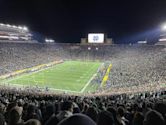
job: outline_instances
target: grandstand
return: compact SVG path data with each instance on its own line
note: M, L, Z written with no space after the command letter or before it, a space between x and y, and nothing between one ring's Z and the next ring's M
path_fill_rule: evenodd
M142 91L147 91L150 89L161 89L165 88L166 80L166 72L165 68L166 57L165 46L149 45L101 45L94 45L70 44L52 43L54 44L42 43L4 43L0 43L0 47L1 67L0 74L2 79L6 74L7 80L2 80L2 85L13 85L17 84L23 87L31 86L36 87L36 86L44 88L48 87L51 90L62 90L62 92L74 91L80 93L87 83L85 92L93 92L97 93L101 91L103 93L107 92L114 94L121 92L121 93L130 92L135 90ZM74 77L71 79L74 80L66 89L62 89L64 85L60 86L58 85L64 82L61 81L70 80L67 78L62 78L64 73L70 74L70 69L68 72L63 66L60 79L64 79L59 81L54 79L59 72L52 72L53 77L48 77L50 80L46 80L52 70L54 66L57 67L63 65L61 64L47 65L52 62L59 61L62 60L62 64L63 63L71 61L76 61L81 67L75 67L75 71L81 70L83 71L87 69L87 76L83 77L82 75L86 73L80 74L80 77L86 78L84 82L79 84L82 87L74 87L82 80ZM105 87L101 87L102 80L104 76L109 64L112 64L112 68L109 74L109 77L104 86ZM42 77L33 75L26 82L26 78L21 75L30 74L37 70ZM96 68L93 69L93 72L88 71L89 70L84 67L88 64L87 68L92 66L90 62L95 62ZM41 65L45 65L37 69L32 69L35 67ZM69 67L73 68L76 63L72 63ZM50 69L48 74L46 73L48 68ZM147 90L141 88L146 86ZM71 77L69 74L64 77ZM100 66L104 63L104 68ZM43 79L40 83L38 79ZM81 62L85 62L85 64L81 64ZM93 74L96 76L92 78ZM44 72L39 71L42 69ZM10 80L15 79L17 80Z
M87 125L165 125L166 117L166 106L165 102L166 88L166 50L165 45L133 45L83 44L42 43L28 42L21 42L9 40L5 43L3 39L2 42L0 40L0 124L15 125L68 125L72 124Z

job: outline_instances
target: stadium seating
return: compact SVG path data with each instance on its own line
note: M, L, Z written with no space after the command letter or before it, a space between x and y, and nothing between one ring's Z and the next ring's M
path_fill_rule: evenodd
M166 91L154 92L148 93L150 92L134 94L129 94L106 96L84 96L64 95L40 94L36 92L19 91L15 89L9 90L10 89L1 88L0 95L1 95L0 102L0 121L1 125L5 125L6 122L9 125L19 125L17 124L25 125L23 124L30 125L64 125L121 125L165 125L166 115L166 106L165 99Z
M32 67L41 64L43 64L58 60L98 60L103 62L112 63L113 67L110 73L110 77L108 81L109 88L115 88L114 91L118 88L126 88L130 86L151 85L158 85L159 88L160 85L165 83L166 79L166 72L165 67L166 57L165 46L154 46L146 45L142 46L134 45L115 45L111 46L107 45L99 45L101 46L94 45L88 46L90 45L68 44L51 44L29 43L0 43L0 66L1 70L0 71L0 75L23 69ZM88 50L88 47L91 47L91 50Z
M8 43L0 42L0 75L23 69L32 67L41 64L43 64L58 60L82 60L86 61L88 60L105 62L105 65L112 64L113 68L111 70L108 82L106 88L98 91L94 94L89 94L85 96L81 95L57 94L43 93L35 89L28 89L22 90L18 88L10 88L0 87L0 125L41 125L72 125L123 125L165 125L166 115L166 92L165 87L160 86L165 85L166 77L166 55L165 46L154 46L146 45L142 46L134 45L114 45L110 46L106 45L90 45L68 44L51 44L29 43ZM103 74L106 71L102 71L99 73ZM146 92L139 91L144 89ZM101 96L97 96L99 92ZM102 79L102 76L97 78Z

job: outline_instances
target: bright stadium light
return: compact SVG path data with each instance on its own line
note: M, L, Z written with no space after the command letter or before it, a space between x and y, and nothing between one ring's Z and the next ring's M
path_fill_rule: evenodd
M18 29L22 30L23 28L20 26L18 26Z
M166 23L162 25L162 30L166 31Z
M11 27L16 28L18 27L14 25Z
M47 39L45 39L45 42L49 42L49 40Z
M50 43L56 42L52 39L47 39L46 37L45 42Z
M52 39L50 39L50 41L51 43L56 42Z
M91 47L88 47L88 50L91 50Z
M9 24L5 25L8 27L11 27L11 25Z
M23 29L23 30L28 31L28 28L24 26Z
M0 26L4 26L6 24L0 23Z

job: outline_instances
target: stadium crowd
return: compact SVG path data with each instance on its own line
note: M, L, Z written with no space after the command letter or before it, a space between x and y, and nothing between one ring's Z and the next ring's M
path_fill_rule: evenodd
M113 66L110 73L108 83L109 87L104 90L99 90L100 96L94 95L84 96L60 95L42 94L38 91L32 90L27 90L9 89L4 87L0 87L0 125L57 125L55 124L62 125L165 125L166 117L166 93L165 89L166 77L166 50L164 46L151 46L147 45L143 46L133 45L116 45L110 46L100 45L102 46L92 45L89 50L89 45L65 44L50 44L28 43L0 43L0 75L13 72L14 71L58 60L83 60L87 61L92 60L98 60L106 63L106 67L110 62ZM104 69L100 68L100 71L97 77L94 81L101 83L102 78L106 69L104 66ZM119 93L120 94L109 96L111 92L115 94ZM148 92L144 92L138 90L143 90ZM108 95L100 95L103 93Z
M0 95L0 125L165 125L166 115L166 91L154 92L141 93L133 94L126 94L107 96L85 96L63 95L48 95L44 94L34 93L23 91L18 91L14 89L10 90L1 88Z
M32 67L37 65L49 63L53 61L60 60L86 60L84 61L92 60L106 62L105 66L111 64L114 66L111 70L109 79L107 83L109 88L113 88L116 92L120 88L124 88L124 92L127 87L138 87L142 86L144 88L145 85L153 86L161 88L164 86L166 79L166 51L165 46L145 45L111 45L113 46L105 45L91 45L69 44L58 44L29 43L0 43L0 75L13 72L14 71ZM101 71L97 78L93 82L101 83L103 77L103 73L105 73L106 68L104 68L104 71Z

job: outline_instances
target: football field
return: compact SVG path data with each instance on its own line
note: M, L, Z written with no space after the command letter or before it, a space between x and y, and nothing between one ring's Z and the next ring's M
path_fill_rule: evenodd
M35 72L23 74L18 76L13 77L3 81L3 83L11 85L22 86L36 86L36 85L40 87L47 87L53 90L68 92L74 92L83 93L90 83L90 82L93 78L101 64L100 62L92 62L72 61L65 61L65 62L53 66L46 69L43 69Z

